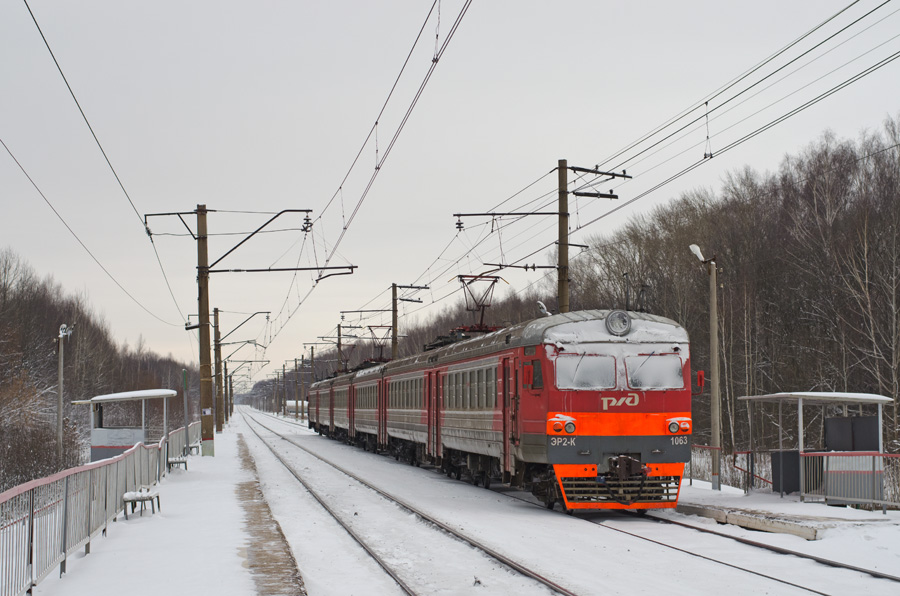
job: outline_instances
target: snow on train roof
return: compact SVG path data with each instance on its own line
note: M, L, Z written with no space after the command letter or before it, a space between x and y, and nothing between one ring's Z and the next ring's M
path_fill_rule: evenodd
M530 328L535 325L534 334L542 337L542 343L560 344L574 344L608 342L623 343L688 342L687 332L673 320L644 313L629 312L632 322L631 332L624 336L615 336L607 330L605 320L611 311L602 311L592 310L553 316L533 321L525 330L524 335L529 334Z
M612 335L606 329L605 320L612 310L586 310L552 315L517 324L494 332L455 343L447 346L353 373L356 379L363 379L369 376L378 376L388 371L396 373L424 361L444 363L477 356L502 346L518 347L527 345L550 344L574 346L579 344L602 343L688 343L687 331L673 320L652 314L627 311L632 320L632 332L622 337ZM315 384L334 381L337 377L320 381Z

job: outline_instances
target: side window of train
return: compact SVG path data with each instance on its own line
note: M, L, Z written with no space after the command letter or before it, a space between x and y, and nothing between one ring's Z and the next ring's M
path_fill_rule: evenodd
M496 369L492 367L488 369L487 374L488 375L487 382L488 393L487 398L487 406L490 410L496 407L497 396Z
M477 372L477 381L478 385L477 396L477 408L480 410L485 408L485 385L484 376L485 372L484 369L479 369Z
M470 375L470 371L466 371L462 373L461 372L463 381L463 395L462 408L468 410L470 407L470 396L471 390Z
M536 359L532 361L533 372L533 376L532 389L543 389L543 379L541 363L540 359Z

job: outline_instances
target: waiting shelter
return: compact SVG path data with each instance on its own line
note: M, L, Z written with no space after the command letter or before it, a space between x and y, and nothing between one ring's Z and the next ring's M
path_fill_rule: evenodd
M781 494L800 491L801 500L808 498L834 503L883 503L883 406L892 402L891 398L877 394L838 392L792 392L738 397L750 405L754 403L778 403L779 450L772 452L772 473L773 491ZM804 407L822 407L824 448L807 449L804 440ZM785 450L783 443L783 404L797 406L797 450ZM877 416L863 416L861 406L858 415L850 415L849 406L877 405ZM827 417L826 406L843 406L843 416ZM752 424L750 430L750 446L754 445Z
M140 443L146 443L151 439L148 435L146 408L146 400L163 398L163 415L164 425L163 436L168 436L167 419L167 398L177 396L177 391L166 389L151 389L100 395L87 400L74 401L73 404L89 404L91 408L91 462L115 456ZM141 420L141 426L120 426L110 427L104 426L103 413L103 407L110 403L142 401Z

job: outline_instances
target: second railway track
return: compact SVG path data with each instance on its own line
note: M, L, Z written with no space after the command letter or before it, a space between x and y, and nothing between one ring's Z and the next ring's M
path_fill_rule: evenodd
M617 527L589 519L596 516L588 516L588 521L594 521L595 526L682 553L688 556L732 569L734 573L745 573L754 575L781 586L786 589L794 588L802 593L838 594L842 591L835 587L842 584L831 582L829 578L851 573L849 581L856 582L855 576L866 574L882 579L873 583L867 593L872 594L894 594L897 578L890 575L822 559L802 553L734 537L716 532L708 532L735 544L735 549L740 549L741 545L774 551L764 555L750 556L762 561L754 564L743 560L739 554L730 554L732 547L719 545L712 548L706 544L693 544L699 540L691 536L703 536L695 527L687 526L677 540L682 544L671 544L658 536L647 536L643 528ZM592 593L581 588L570 588L566 592L559 587L552 590L564 593ZM640 524L647 522L658 526L658 521L634 520ZM389 498L402 501L373 486L377 490ZM274 418L278 421L296 427L295 423ZM798 560L786 555L795 555L807 560ZM527 500L507 495L520 501L531 503ZM438 520L434 521L440 526L446 526ZM870 582L873 578L866 578L863 583ZM821 565L828 565L837 569L830 569ZM423 512L423 520L428 514ZM416 509L409 505L410 510Z
M434 577L423 581L421 570L428 569L430 574L439 573L443 563L451 558L458 567L460 558L468 555L473 563L467 569L465 578L457 577L458 588L499 585L518 594L546 594L553 593L573 596L577 594L483 544L400 499L387 493L340 466L321 457L250 416L244 415L249 427L288 470L329 513L396 582L405 594L422 594L434 591L427 584L435 584ZM261 434L253 425L264 429L377 494L380 500L391 505L382 509L375 529L362 530L358 527L364 524L356 513L347 513L346 503L325 494L306 479ZM394 544L411 544L420 546L419 552L407 551L401 554L413 560L420 559L429 561L418 568L414 562L400 560L393 550L379 545L388 534L394 534ZM426 523L432 536L421 542L409 534L421 529L424 524L409 528L409 516L404 512L394 523L387 519L398 506ZM447 577L439 581L443 590L452 584L455 578ZM519 586L511 577L511 570L521 576ZM461 552L459 546L468 545L469 553ZM483 564L491 559L502 565ZM431 555L423 551L434 550ZM407 527L406 534L401 528ZM381 536L372 535L381 532Z

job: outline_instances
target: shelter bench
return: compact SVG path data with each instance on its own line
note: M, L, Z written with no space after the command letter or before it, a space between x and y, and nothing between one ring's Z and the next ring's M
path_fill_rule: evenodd
M161 509L159 498L159 492L155 488L143 487L136 491L131 491L127 492L123 495L125 519L128 520L128 505L131 505L132 514L136 511L136 506L139 502L141 506L141 517L145 508L145 504L149 502L151 506L151 512L155 513L157 508ZM154 500L156 501L155 507Z
M167 472L170 472L173 466L183 466L186 472L187 470L187 458L182 456L172 457L167 459Z

